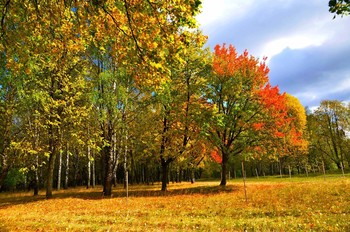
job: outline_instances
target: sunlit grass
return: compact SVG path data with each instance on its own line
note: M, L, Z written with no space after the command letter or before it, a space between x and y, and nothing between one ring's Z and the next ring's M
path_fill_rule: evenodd
M120 185L113 192L113 198L103 198L100 187L93 189L77 188L64 191L54 192L54 199L45 200L44 192L40 192L40 196L32 198L31 193L0 193L0 231L167 231L245 231L319 231L350 231L350 179L332 176L325 179L321 177L286 178L252 178L247 181L248 204L245 200L242 179L231 180L226 188L218 187L218 181L174 184L169 184L169 191L165 193L159 192L160 184L130 186L129 199L125 198L125 191Z

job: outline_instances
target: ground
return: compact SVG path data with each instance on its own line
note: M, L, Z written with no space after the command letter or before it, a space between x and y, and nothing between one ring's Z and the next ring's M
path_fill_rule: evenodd
M45 193L41 191L38 197L31 196L32 193L0 193L0 231L245 231L350 231L350 177L330 176L324 179L323 177L285 178L272 177L256 179L247 179L247 203L245 197L242 179L230 180L227 187L220 187L218 181L201 181L194 184L186 183L170 184L167 193L159 192L160 184L131 186L128 200L122 186L117 186L112 198L103 198L101 194L103 188L86 189L82 187L54 192L54 199L45 200Z

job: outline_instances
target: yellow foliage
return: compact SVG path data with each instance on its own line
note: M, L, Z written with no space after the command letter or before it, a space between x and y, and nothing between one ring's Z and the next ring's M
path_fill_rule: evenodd
M307 121L306 116L305 108L304 107L297 98L287 93L285 96L286 96L286 102L288 110L289 115L293 118L293 123L296 129L298 129L298 131L302 131L305 129Z

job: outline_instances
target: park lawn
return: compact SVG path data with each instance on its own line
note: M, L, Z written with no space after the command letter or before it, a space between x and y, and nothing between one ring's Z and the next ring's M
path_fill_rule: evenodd
M350 231L350 179L339 177L326 179L311 177L307 178L270 178L248 179L247 186L248 202L245 201L242 179L231 181L226 188L218 187L218 181L206 182L170 184L168 193L159 192L160 184L130 186L129 198L126 199L124 189L119 185L115 190L112 198L102 198L100 187L94 189L76 188L54 192L54 199L46 200L43 192L37 197L32 197L30 193L0 193L0 231L196 231L331 231Z

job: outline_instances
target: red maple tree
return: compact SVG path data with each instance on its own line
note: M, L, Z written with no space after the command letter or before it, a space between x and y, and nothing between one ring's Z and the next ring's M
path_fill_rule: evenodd
M276 148L281 149L281 138L284 138L288 132L285 126L291 120L288 116L288 111L286 103L285 94L281 94L278 87L271 86L268 75L269 69L265 63L266 59L259 60L245 51L240 55L232 45L224 46L217 45L215 49L213 63L213 74L210 80L209 87L210 91L207 97L216 110L210 131L211 140L217 149L210 154L214 160L220 160L216 157L220 155L222 167L222 176L221 185L226 185L226 166L230 156L234 156L243 153L257 153L261 156L270 151L276 151Z

